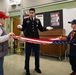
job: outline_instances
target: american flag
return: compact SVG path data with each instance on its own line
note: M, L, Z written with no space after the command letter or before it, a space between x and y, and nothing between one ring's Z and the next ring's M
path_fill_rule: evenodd
M20 40L24 42L34 43L35 44L58 44L56 45L61 44L67 44L72 42L70 41L66 41L68 40L64 41L60 40L60 37L52 38L31 38L18 36L16 36L13 38Z

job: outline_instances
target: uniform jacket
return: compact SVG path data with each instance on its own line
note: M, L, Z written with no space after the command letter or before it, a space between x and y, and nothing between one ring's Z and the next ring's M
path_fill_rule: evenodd
M25 36L28 37L39 38L39 35L38 30L42 31L46 31L46 28L44 26L43 28L39 19L35 18L33 20L29 18L27 18L23 20L22 31L23 31Z

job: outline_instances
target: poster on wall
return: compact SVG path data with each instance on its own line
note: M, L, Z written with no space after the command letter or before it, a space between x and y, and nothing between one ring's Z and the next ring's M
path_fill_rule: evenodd
M44 19L43 21L44 17L43 14L38 14L40 15L36 15L36 18L40 19L42 26L44 26Z
M54 12L50 13L50 22L51 24L49 25L54 26L60 26L60 12Z

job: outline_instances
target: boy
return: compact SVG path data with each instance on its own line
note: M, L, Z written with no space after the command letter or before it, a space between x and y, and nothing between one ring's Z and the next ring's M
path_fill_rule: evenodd
M73 71L70 75L76 75L76 19L72 20L74 21L69 22L67 22L71 24L71 28L73 29L70 33L67 38L69 40L73 42L71 43L70 44L70 48L69 55L70 61L69 59L71 66L71 67Z
M5 12L0 11L0 75L4 75L3 71L3 67L4 57L7 53L8 47L8 40L9 38L14 36L14 33L11 33L7 34L3 27L5 23L5 19L10 17L8 16L4 13Z

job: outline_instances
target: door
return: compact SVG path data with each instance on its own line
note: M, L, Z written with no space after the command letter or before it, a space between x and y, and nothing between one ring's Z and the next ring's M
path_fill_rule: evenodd
M19 26L20 22L20 16L16 17L13 17L13 31L15 34L16 35L20 35L20 31L17 27L18 24Z

